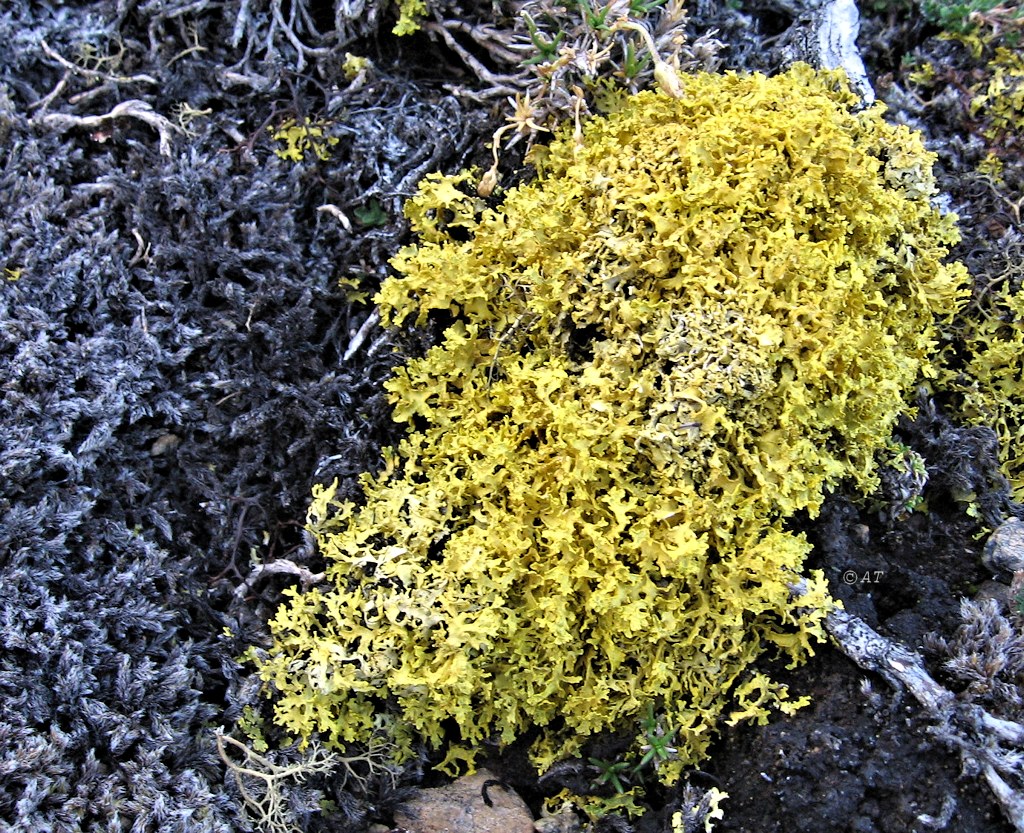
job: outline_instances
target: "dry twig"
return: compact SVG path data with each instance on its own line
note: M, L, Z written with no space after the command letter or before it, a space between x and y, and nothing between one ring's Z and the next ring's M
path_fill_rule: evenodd
M1024 726L992 715L979 706L962 702L932 678L918 654L882 636L856 617L839 608L830 612L826 619L826 628L841 650L861 668L881 674L894 688L909 690L935 724L935 733L939 739L959 748L966 762L983 774L1010 822L1019 833L1024 833L1024 793L1021 786L1024 782Z
M117 105L108 113L91 116L81 116L59 113L37 115L34 120L36 124L41 124L59 131L64 131L74 128L97 128L119 118L128 117L138 119L156 130L160 137L159 147L161 155L171 156L170 144L172 133L183 133L182 129L163 116L153 110L152 106L145 101L134 99Z
M297 564L289 559L278 559L271 562L255 566L247 578L233 592L234 598L240 602L260 578L266 575L279 574L293 575L299 578L304 590L306 590L325 579L325 573L314 573L307 568Z
M342 359L343 363L349 361L362 345L372 330L380 321L380 313L378 309L374 309L359 328L353 337L348 346Z

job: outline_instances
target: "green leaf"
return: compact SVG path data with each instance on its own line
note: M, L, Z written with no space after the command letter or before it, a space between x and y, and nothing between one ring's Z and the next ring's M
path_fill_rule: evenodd
M388 215L383 209L379 201L375 198L371 198L366 206L357 207L353 212L356 218L361 225L369 227L378 227L386 225L389 221Z

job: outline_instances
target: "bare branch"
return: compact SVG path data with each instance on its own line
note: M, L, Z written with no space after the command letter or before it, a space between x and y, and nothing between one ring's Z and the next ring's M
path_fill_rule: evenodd
M52 49L45 40L41 40L40 44L46 55L74 74L80 75L87 78L101 80L105 82L117 84L137 83L158 84L158 80L149 75L141 74L131 76L115 75L87 68L68 60Z
M1002 776L1008 776L1019 784L1024 777L1020 763L1024 744L1024 726L993 716L979 706L961 702L931 677L919 655L903 646L884 637L858 618L840 609L827 613L825 627L840 649L860 667L880 674L896 688L906 688L923 707L936 726L936 733L940 738L957 746L965 758L979 766L995 796L1018 833L1024 833L1024 794L1019 786L1015 787Z
M504 75L497 75L488 70L481 62L456 40L447 26L432 22L426 22L422 25L426 31L440 35L448 47L454 51L478 79L490 85L494 89L488 90L488 95L506 95L513 94L522 88L522 76Z
M233 594L236 600L241 601L260 578L267 575L280 574L294 575L299 578L305 590L325 580L325 573L313 573L307 568L287 559L278 559L271 562L255 566L245 581L234 590Z
M353 337L342 359L345 363L357 352L373 328L380 320L380 313L378 309L374 309L360 327Z
M134 99L117 105L109 113L93 116L81 116L59 113L37 115L33 121L59 131L65 131L76 127L89 128L99 127L118 118L127 117L138 119L158 131L160 138L159 146L161 155L171 156L170 144L172 133L184 133L180 128L163 116L155 112L151 106L145 101Z

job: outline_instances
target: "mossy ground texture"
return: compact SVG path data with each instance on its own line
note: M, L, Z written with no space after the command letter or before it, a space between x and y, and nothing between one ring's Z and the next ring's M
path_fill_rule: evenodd
M652 703L676 735L677 757L660 772L665 781L705 755L718 720L766 719L772 707L790 711L802 702L753 664L767 653L797 664L811 653L830 602L823 576L803 569L810 544L787 525L797 513L817 514L825 494L845 480L865 494L876 486L875 463L918 380L931 376L937 321L954 315L966 292L966 271L942 261L957 238L953 219L933 207L932 158L912 131L884 123L879 106L859 111L842 77L799 66L775 78L746 74L687 76L682 99L642 92L535 153L537 180L506 192L495 208L473 194L470 175L427 178L406 210L419 241L400 252L377 300L390 326L441 320L447 327L440 343L399 370L387 385L395 418L409 429L376 476L364 475L362 501L344 502L329 488L318 490L309 517L334 586L290 597L272 621L273 647L253 656L276 697L276 720L297 736L322 735L338 746L365 739L386 724L406 749L414 736L449 750L443 766L454 769L488 738L507 743L538 727L532 755L539 768L578 752L589 735L636 724Z

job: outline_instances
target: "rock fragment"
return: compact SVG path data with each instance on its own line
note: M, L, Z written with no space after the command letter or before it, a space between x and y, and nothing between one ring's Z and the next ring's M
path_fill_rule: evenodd
M475 774L463 777L445 786L418 790L412 799L402 805L395 813L395 825L412 833L534 833L533 817L525 802L493 774L485 769L480 769Z

